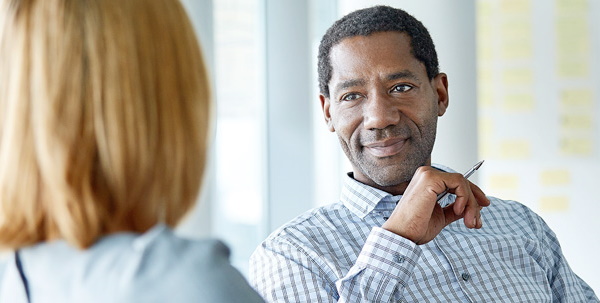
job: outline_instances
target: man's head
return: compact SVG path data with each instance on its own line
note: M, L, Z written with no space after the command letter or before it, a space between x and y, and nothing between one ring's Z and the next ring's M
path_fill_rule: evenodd
M329 55L332 47L345 38L356 36L367 36L376 32L394 31L406 33L410 38L412 52L415 58L424 64L429 78L432 79L439 73L439 65L436 50L428 31L420 21L416 19L405 11L387 6L374 6L374 7L358 10L351 13L338 20L327 31L320 42L318 57L318 73L320 93L329 98L329 88L328 84L331 78L332 68Z
M369 185L396 194L402 193L418 167L431 164L431 152L434 144L438 117L444 114L448 104L447 79L445 74L439 73L435 50L429 34L420 22L405 12L388 7L375 7L352 13L334 24L322 41L319 68L321 83L321 103L325 119L331 131L337 134L343 149L353 166L355 179Z

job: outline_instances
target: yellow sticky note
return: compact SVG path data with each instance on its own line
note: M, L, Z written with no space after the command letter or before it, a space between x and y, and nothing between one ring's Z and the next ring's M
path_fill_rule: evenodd
M585 13L589 10L589 5L587 0L556 0L556 13L560 15L560 14L571 13Z
M508 39L503 42L501 48L501 58L505 60L518 59L525 59L533 57L533 42L529 39Z
M521 58L528 58L532 57L533 53L532 30L532 25L531 18L520 18L516 19L511 19L501 24L500 32L501 52L502 59L507 60Z
M556 34L558 39L564 39L566 40L574 38L578 38L582 36L589 36L589 19L584 16L573 15L571 16L561 16L556 19Z
M509 112L524 112L533 110L534 106L534 98L532 93L515 93L511 94L508 94L504 96L503 108Z
M565 155L572 156L588 156L592 155L593 151L593 141L588 138L581 138L563 137L560 141L560 148L561 152Z
M565 196L546 196L540 198L540 202L539 206L541 211L550 212L563 212L569 210L569 198Z
M565 90L561 91L560 96L560 102L562 106L566 109L575 109L592 110L593 104L593 94L591 89L573 89L569 90Z
M578 130L576 131L586 130L593 131L593 118L592 113L586 113L584 114L562 114L560 121L561 128L568 131L571 130Z
M476 30L478 43L482 41L483 39L487 43L492 43L494 40L493 34L494 30L494 24L491 22L490 17L480 17L477 21L477 25Z
M590 53L591 46L590 45L590 40L588 36L578 35L580 36L572 36L567 39L557 39L557 54L559 58L567 58L571 57L584 56L588 57Z
M481 1L476 1L477 16L479 17L480 16L484 18L488 18L492 15L494 11L493 4L491 1L485 1L479 0Z
M530 86L533 82L533 72L531 68L510 68L512 69L507 69L503 71L502 76L503 83L510 86L515 85L523 85Z
M586 58L570 58L562 57L564 58L559 58L558 63L558 76L564 78L586 78L590 75L589 66L592 63Z
M519 14L530 13L531 11L531 0L501 0L500 4L502 13L515 14Z
M517 175L509 174L497 174L489 176L488 182L490 189L495 190L514 190L518 189L519 183L519 179Z
M584 56L589 57L591 48L589 19L585 17L574 15L573 16L563 17L559 17L556 21L556 32L557 54L558 58L575 58Z
M571 184L571 175L569 171L561 169L557 169L555 170L545 170L540 173L540 180L542 185L551 187L552 186L563 186Z
M523 140L507 140L500 143L500 155L501 159L527 159L531 157L531 145L529 141Z
M480 64L482 64L490 62L494 59L494 48L492 44L490 43L485 43L485 41L478 43L477 52L477 59Z
M508 19L501 24L500 32L502 39L505 39L514 37L518 37L522 38L531 39L532 35L532 25L531 18L516 18Z
M495 147L493 140L486 138L488 137L479 136L478 145L480 158L491 159L496 158L495 150L494 145Z
M491 85L481 84L478 88L478 106L485 107L489 107L493 105L494 97L495 96L493 87Z
M477 86L478 94L478 105L483 106L492 106L494 97L493 73L490 68L485 68L481 67L478 71L478 88Z

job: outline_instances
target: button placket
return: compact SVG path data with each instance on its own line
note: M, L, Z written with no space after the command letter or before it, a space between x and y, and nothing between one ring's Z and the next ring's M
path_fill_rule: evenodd
M400 264L403 263L405 261L405 257L399 254L394 254L393 260L395 260L393 261Z

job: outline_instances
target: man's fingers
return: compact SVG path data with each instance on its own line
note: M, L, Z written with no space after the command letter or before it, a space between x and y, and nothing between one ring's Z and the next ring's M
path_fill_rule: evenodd
M484 192L476 185L470 182L469 181L471 189L471 190L477 201L480 206L488 206L490 205L490 201L489 200L486 196Z
M460 214L457 214L455 210L454 209L453 205L449 205L451 206L446 206L443 210L444 215L445 219L445 224L446 226L453 222L462 218L464 217Z

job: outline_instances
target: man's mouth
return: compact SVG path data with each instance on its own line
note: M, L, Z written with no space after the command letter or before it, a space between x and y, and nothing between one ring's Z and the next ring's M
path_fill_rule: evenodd
M373 156L382 158L383 157L389 157L398 154L402 149L407 140L407 138L394 137L396 138L391 138L381 141L371 143L364 145L364 149Z

